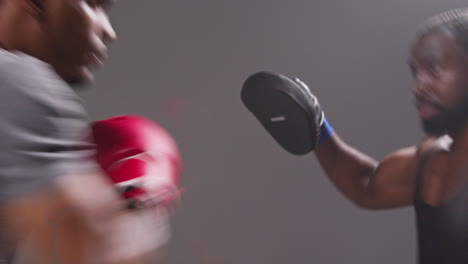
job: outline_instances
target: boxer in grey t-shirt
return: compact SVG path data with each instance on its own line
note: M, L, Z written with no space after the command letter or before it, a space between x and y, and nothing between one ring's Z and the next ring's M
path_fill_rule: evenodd
M69 85L93 80L92 68L101 65L106 56L106 43L116 38L108 17L108 10L114 1L108 0L93 1L89 0L0 0L0 238L0 259L5 263L12 263L11 255L22 264L85 263L117 264L122 263L154 263L154 253L158 252L162 242L153 237L165 232L155 229L158 220L164 225L167 215L149 211L131 212L124 210L124 202L98 169L93 159L94 151L88 137L89 126L86 114L78 97ZM149 219L152 223L152 229L141 222ZM144 235L132 236L136 232Z
M89 143L88 120L79 98L69 86L57 76L50 66L38 60L19 52L11 53L0 49L0 195L0 203L6 202L17 197L47 186L53 181L54 177L62 176L71 171L75 173L88 173L97 169L93 160L94 146Z
M58 77L50 66L34 58L19 52L11 53L0 49L0 139L0 193L0 204L7 204L31 193L46 191L53 185L54 179L72 172L77 174L90 173L98 169L93 161L94 146L88 143L88 124L86 115L79 99L63 80ZM7 256L12 257L15 245L8 243L7 232L2 234L5 240L0 246L3 250L3 257Z

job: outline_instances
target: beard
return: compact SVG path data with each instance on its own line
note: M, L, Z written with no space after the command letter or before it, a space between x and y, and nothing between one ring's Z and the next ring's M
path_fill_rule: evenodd
M462 129L467 121L468 113L468 93L460 103L451 109L447 109L439 104L431 102L427 102L439 110L440 114L436 117L429 120L422 120L423 129L426 134L435 136L439 136Z

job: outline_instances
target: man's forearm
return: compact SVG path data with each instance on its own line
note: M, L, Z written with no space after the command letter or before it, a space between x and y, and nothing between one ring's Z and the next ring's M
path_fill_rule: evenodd
M359 204L362 197L366 195L366 188L370 178L378 163L377 161L365 154L348 145L335 134L331 138L317 147L315 153L321 166L329 178L346 197Z

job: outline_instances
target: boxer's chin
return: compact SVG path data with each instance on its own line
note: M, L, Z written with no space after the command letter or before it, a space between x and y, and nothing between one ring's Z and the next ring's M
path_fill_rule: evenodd
M91 84L94 80L94 75L89 68L85 66L82 66L77 69L71 73L66 75L64 78L65 81L74 88L81 89L88 88L90 83Z
M450 132L456 132L463 128L468 119L468 96L458 105L452 109L448 111L444 111L440 114L435 117L428 120L422 120L423 129L425 133L429 135L440 136L446 134Z
M439 116L429 120L422 120L422 124L424 132L429 135L435 136L439 136L447 133L447 125L445 121L447 121L441 116Z

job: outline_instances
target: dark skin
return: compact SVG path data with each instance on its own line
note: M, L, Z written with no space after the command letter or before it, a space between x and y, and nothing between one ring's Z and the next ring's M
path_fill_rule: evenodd
M102 65L107 56L107 43L116 39L116 35L110 22L108 13L113 4L114 0L3 0L0 10L0 42L4 49L17 50L37 58L53 66L56 72L65 80L72 83L76 83L93 80L92 69Z
M383 161L379 162L348 145L336 134L323 144L317 147L315 153L322 167L331 180L344 195L360 207L368 209L385 209L402 207L412 205L414 198L414 193L417 174L422 157L427 156L428 161L422 170L421 185L421 198L428 204L432 206L440 206L456 196L467 182L467 169L465 164L468 153L468 123L466 119L460 121L460 125L456 129L437 135L428 135L419 145L401 149L387 156ZM414 77L413 94L418 99L417 104L418 111L423 121L438 118L442 115L448 113L458 105L464 103L462 99L467 93L468 83L468 52L458 45L453 36L446 32L435 32L421 37L414 42L410 54L409 64Z

